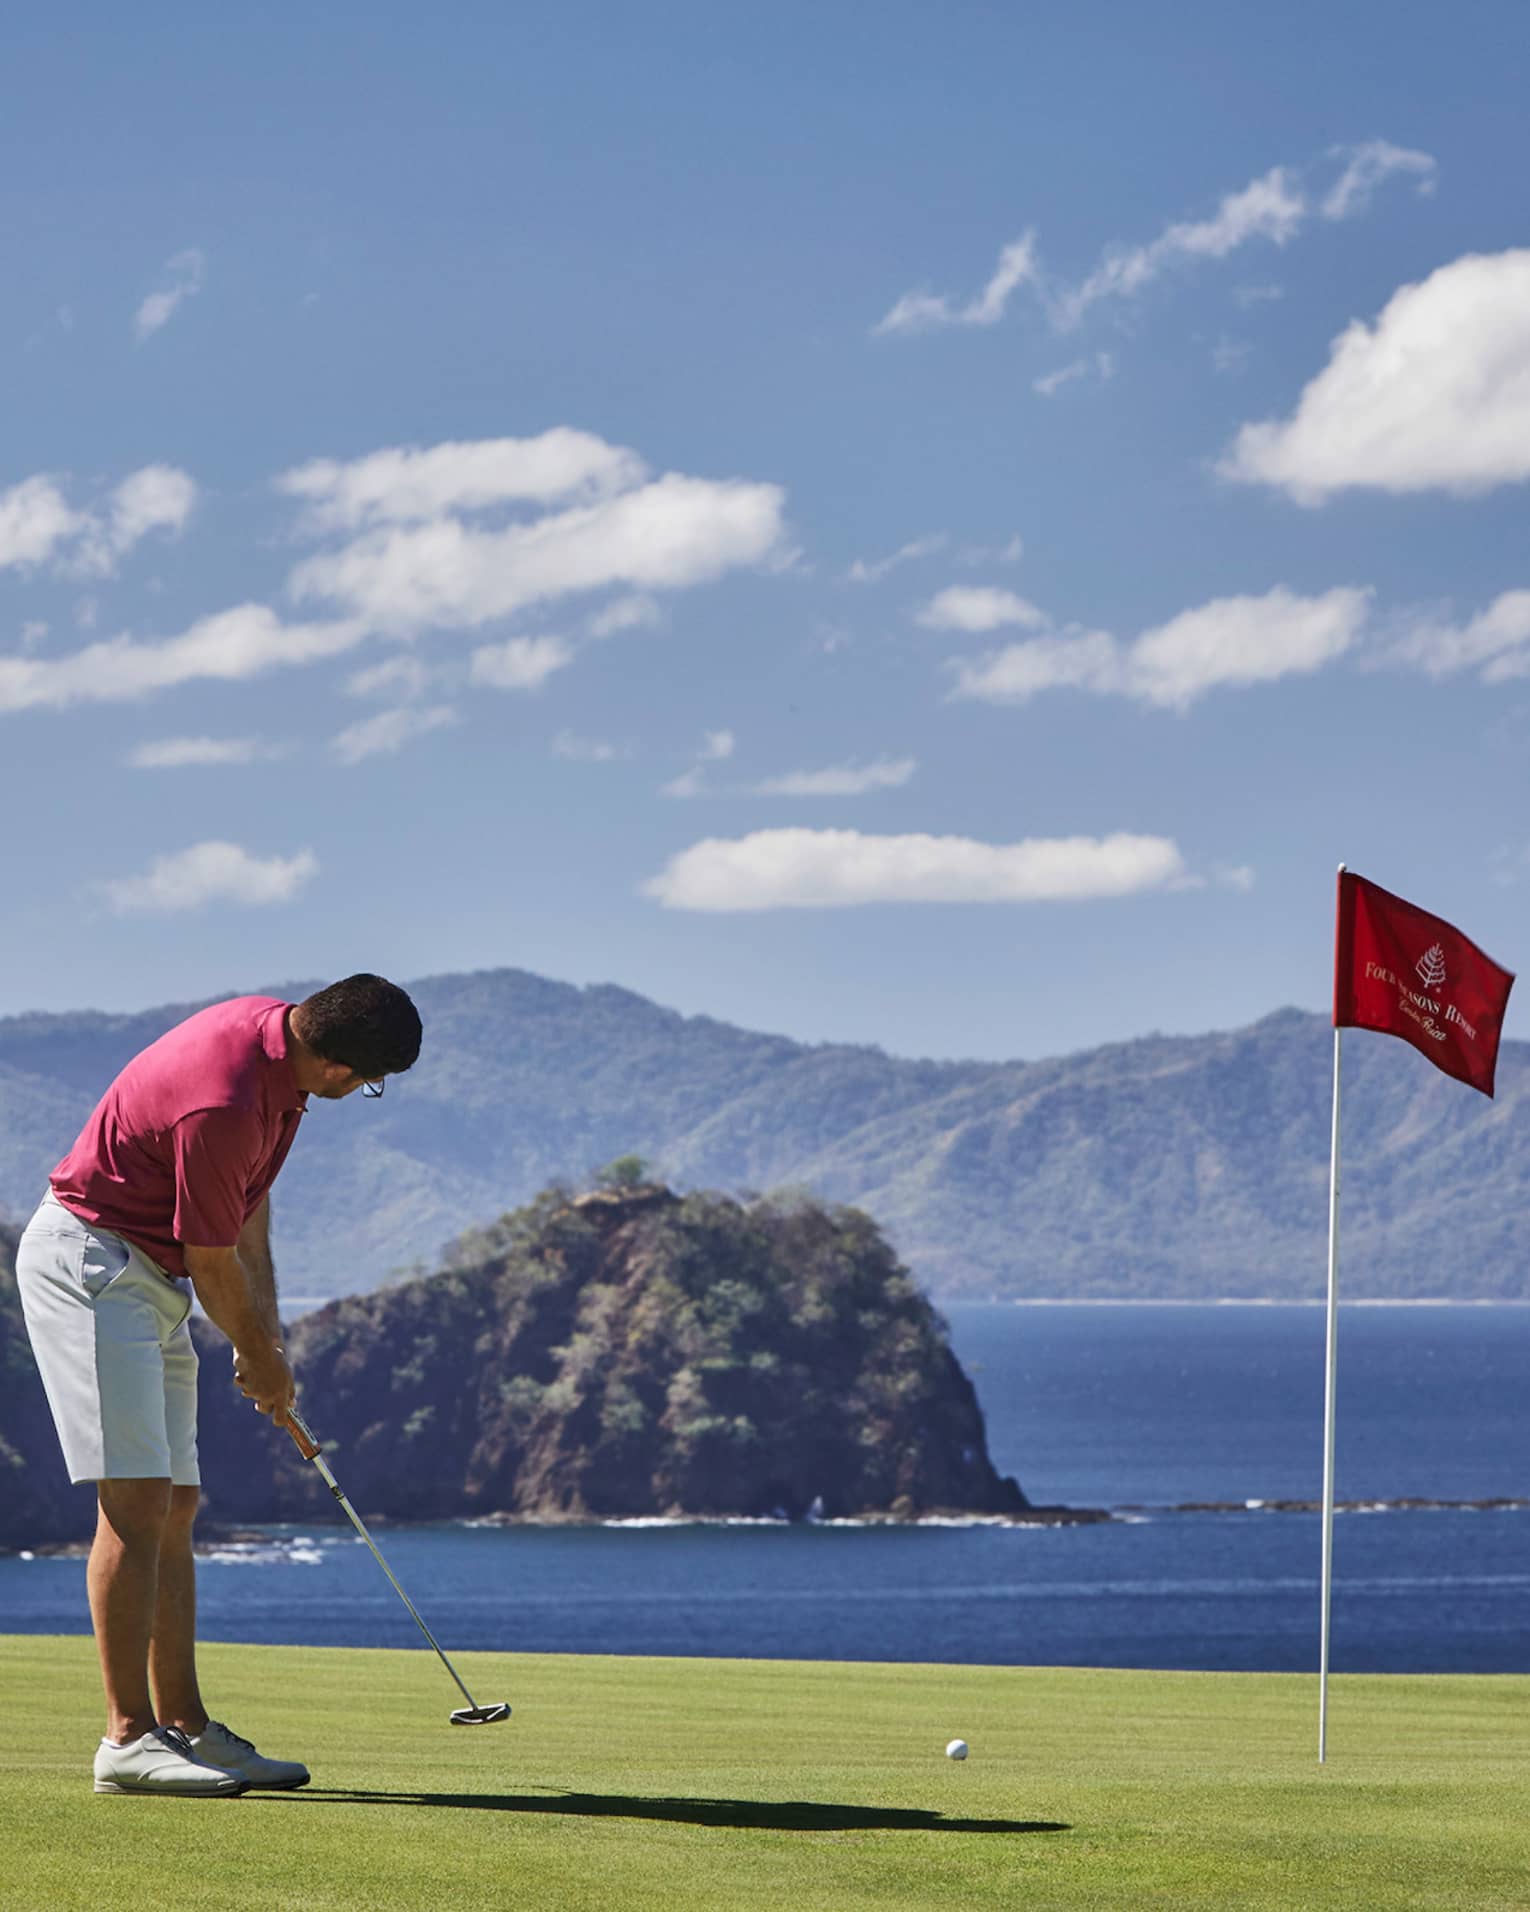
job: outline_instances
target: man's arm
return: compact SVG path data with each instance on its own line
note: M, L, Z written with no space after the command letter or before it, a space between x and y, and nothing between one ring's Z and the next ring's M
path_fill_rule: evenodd
M293 1376L280 1342L267 1326L267 1313L258 1300L237 1248L182 1245L189 1277L206 1314L234 1345L236 1379L243 1393L281 1426L294 1396Z
M245 1223L236 1245L236 1252L247 1274L251 1298L261 1316L267 1333L276 1342L282 1338L269 1233L270 1202L268 1193Z

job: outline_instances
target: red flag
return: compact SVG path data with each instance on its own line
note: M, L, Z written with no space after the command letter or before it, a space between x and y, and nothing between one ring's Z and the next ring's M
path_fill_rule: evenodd
M1503 1017L1514 978L1453 926L1351 872L1339 872L1333 1026L1357 1026L1404 1038L1442 1070L1491 1096Z

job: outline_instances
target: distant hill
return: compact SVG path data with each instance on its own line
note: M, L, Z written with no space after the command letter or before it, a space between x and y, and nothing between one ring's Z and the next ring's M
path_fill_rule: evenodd
M350 1497L362 1511L413 1519L500 1515L547 1520L682 1515L914 1517L934 1513L1024 1514L1028 1504L1016 1483L994 1472L974 1388L952 1353L942 1322L866 1215L799 1199L749 1202L638 1185L569 1198L553 1193L454 1244L440 1273L325 1307L288 1327L294 1372ZM227 1521L332 1518L338 1512L317 1474L231 1385L228 1342L202 1322L199 1437L210 1517ZM0 1402L0 1545L31 1545L88 1531L89 1491L69 1491L24 1336L10 1265L15 1237L0 1232L0 1375L11 1382Z
M369 1288L402 1268L431 1265L442 1243L563 1177L576 1182L613 1157L634 1150L677 1187L804 1188L869 1210L925 1285L941 1296L1067 1297L1317 1296L1324 1282L1331 1034L1323 1017L1285 1009L1240 1032L1181 1038L1154 1037L1039 1062L902 1061L871 1047L801 1044L670 1011L615 986L575 988L514 969L411 982L427 1031L421 1061L377 1103L314 1104L275 1193L279 1270L288 1293L324 1297ZM1346 1043L1344 1280L1347 1295L1530 1298L1530 1256L1521 1219L1530 1198L1530 1044L1504 1045L1496 1103L1447 1080L1399 1042L1355 1032ZM198 1004L180 1004L132 1016L35 1014L0 1020L0 1203L20 1219L116 1068ZM269 992L295 1000L319 985L311 979Z

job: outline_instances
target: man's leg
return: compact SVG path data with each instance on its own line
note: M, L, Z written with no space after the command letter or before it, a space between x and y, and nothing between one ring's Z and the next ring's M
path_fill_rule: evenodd
M87 1584L107 1703L106 1737L120 1745L139 1738L156 1724L149 1683L149 1653L156 1620L161 1547L173 1492L168 1477L98 1480L98 1525L88 1564Z
M200 1695L195 1662L196 1597L192 1530L201 1492L197 1486L173 1486L159 1550L157 1599L149 1651L149 1672L160 1723L177 1727L193 1738L205 1730L209 1719Z
M173 1486L159 1554L158 1595L149 1654L149 1671L160 1723L181 1729L191 1741L195 1756L262 1789L289 1789L309 1783L309 1770L301 1763L271 1758L225 1726L211 1722L200 1693L195 1661L196 1601L192 1530L201 1492L197 1486Z

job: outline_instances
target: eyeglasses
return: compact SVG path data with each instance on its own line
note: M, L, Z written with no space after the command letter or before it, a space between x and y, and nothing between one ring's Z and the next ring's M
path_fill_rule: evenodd
M374 1080L363 1081L362 1092L365 1099L378 1099L383 1096L385 1085L385 1079L381 1078Z

